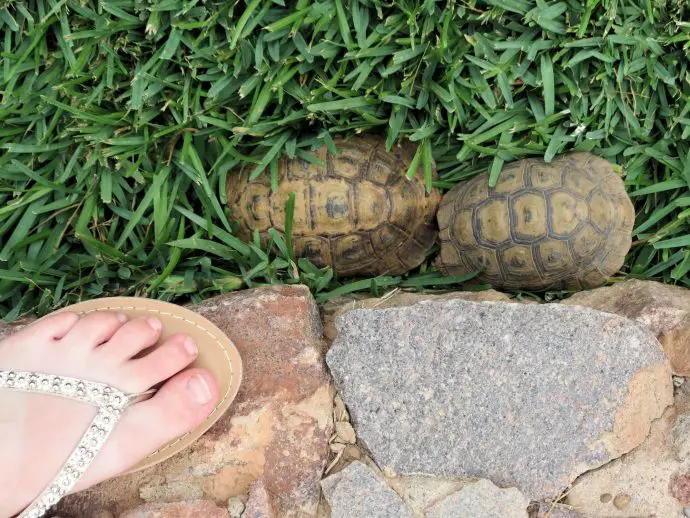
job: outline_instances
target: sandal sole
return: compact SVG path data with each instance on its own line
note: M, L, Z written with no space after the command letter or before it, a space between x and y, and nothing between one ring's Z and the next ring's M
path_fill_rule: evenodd
M196 360L187 368L196 367L206 369L211 372L218 385L220 397L219 401L205 421L195 429L169 442L148 456L122 475L136 472L153 466L183 451L197 440L215 424L226 412L235 398L241 384L243 373L243 366L239 352L232 341L215 325L207 319L181 306L153 299L134 297L110 297L78 303L58 310L86 314L98 311L117 311L125 314L130 318L145 316L156 316L162 323L162 333L154 349L174 333L183 333L189 335L197 345L199 351Z

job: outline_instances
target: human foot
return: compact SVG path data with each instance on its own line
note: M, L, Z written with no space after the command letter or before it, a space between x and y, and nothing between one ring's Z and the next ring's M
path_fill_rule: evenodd
M79 491L125 471L169 441L195 428L210 414L218 400L217 384L209 372L201 369L184 369L196 359L197 348L185 334L170 336L161 346L149 352L145 350L157 343L161 333L161 322L154 318L128 319L124 314L102 311L82 316L67 312L53 314L23 329L0 342L0 370L27 371L70 377L107 384L128 394L143 392L167 380L153 397L127 408L112 433L73 490ZM0 518L13 516L30 504L53 479L76 446L97 412L94 406L49 395L7 391L0 389Z

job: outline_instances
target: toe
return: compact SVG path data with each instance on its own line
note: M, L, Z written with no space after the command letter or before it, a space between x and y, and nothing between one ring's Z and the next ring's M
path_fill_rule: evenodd
M48 315L30 326L30 327L35 328L34 332L38 335L42 335L56 340L61 339L74 327L79 320L79 314L72 312L61 312Z
M70 346L82 346L94 347L99 345L111 338L115 333L128 319L125 314L106 311L98 311L86 315L80 318L62 340L69 343Z
M168 442L193 430L202 423L213 410L219 398L217 385L209 372L202 369L190 369L169 380L156 394L153 398L130 407L126 412L100 454L97 462L88 470L77 489L88 486L127 470Z
M78 321L79 317L76 313L70 312L62 312L58 313L53 313L44 317L11 335L8 340L14 342L25 344L55 340L63 338L75 325Z
M123 384L127 385L124 389L130 392L139 392L147 390L151 387L171 377L189 365L196 359L198 352L197 347L187 335L181 334L174 334L154 350L145 356L127 362L123 367L124 371Z
M153 431L152 436L158 436L157 447L160 441L168 441L198 426L210 413L218 399L218 390L217 385L210 372L204 369L190 369L175 376L163 385L153 398L132 407L131 411L134 415L138 414L148 422L159 422L164 425Z
M161 334L162 324L157 318L149 317L140 317L127 322L118 329L109 340L100 347L99 351L118 360L123 361L127 360L135 356L142 351L156 344Z

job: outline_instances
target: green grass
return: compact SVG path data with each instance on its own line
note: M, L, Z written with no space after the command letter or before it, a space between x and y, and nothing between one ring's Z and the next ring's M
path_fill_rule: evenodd
M690 100L690 17L683 0L459 0L450 2L419 0L228 1L200 0L0 0L0 315L10 320L30 311L45 312L76 300L112 294L144 294L169 300L195 299L230 290L277 282L306 282L320 298L352 290L446 285L463 279L441 279L427 263L411 277L339 281L329 271L292 258L288 244L278 233L268 250L236 239L224 195L225 178L240 166L275 177L277 160L284 153L312 160L311 149L338 134L385 132L390 146L398 139L410 139L438 163L441 189L488 169L494 182L504 163L524 156L552 157L567 150L591 150L624 167L625 180L638 212L634 245L623 274L688 285L690 266Z

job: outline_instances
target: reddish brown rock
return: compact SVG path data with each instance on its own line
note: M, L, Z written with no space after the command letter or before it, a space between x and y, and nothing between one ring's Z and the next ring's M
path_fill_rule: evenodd
M120 515L119 518L228 518L228 514L227 510L217 506L213 502L207 501L189 501L169 504L146 504L133 509Z
M105 508L118 514L146 502L158 503L202 497L224 507L230 496L246 495L252 483L261 479L279 518L315 513L319 498L319 484L329 454L328 441L333 431L331 383L323 359L324 347L321 324L316 304L307 288L302 286L275 286L222 295L192 308L216 324L233 339L243 357L244 377L240 392L227 414L190 448L153 468L106 482L92 489L66 498L59 510L68 518L88 516L94 509Z
M673 373L682 376L690 376L690 290L652 281L629 280L615 285L577 293L561 303L568 305L579 305L593 308L627 317L645 325L657 336L670 362Z
M457 291L445 293L416 293L400 291L393 291L388 295L378 298L365 294L354 294L330 299L322 306L321 310L324 326L324 336L331 341L335 339L337 332L334 321L345 312L356 309L371 308L387 308L409 306L422 301L434 300L439 301L460 299L474 301L507 301L511 299L505 294L491 289L486 291L469 292Z

